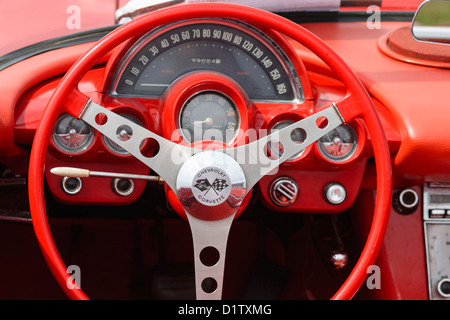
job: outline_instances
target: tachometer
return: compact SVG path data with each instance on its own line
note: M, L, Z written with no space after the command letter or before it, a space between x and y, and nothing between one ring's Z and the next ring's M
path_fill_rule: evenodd
M112 94L125 96L130 95L152 97L161 97L171 84L182 76L194 71L211 71L220 73L234 79L245 91L251 100L278 100L291 101L302 97L299 81L294 69L279 47L271 43L254 31L225 21L201 21L184 22L151 34L135 46L130 49L125 57L116 77L117 81L113 83Z
M204 140L213 140L228 143L234 139L239 128L239 113L234 103L222 93L211 91L207 91L198 93L186 101L180 112L180 120L179 126L186 141L191 143Z

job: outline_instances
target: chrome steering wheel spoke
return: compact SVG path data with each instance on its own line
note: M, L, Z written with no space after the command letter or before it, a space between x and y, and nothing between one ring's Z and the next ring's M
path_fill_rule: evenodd
M277 131L248 144L238 147L230 149L225 149L224 152L234 158L240 165L246 176L246 182L247 192L251 190L256 183L264 176L268 174L275 174L278 167L285 161L318 140L327 133L333 130L344 122L337 107L334 103L333 105L314 114ZM280 155L271 154L269 144L274 143L280 145ZM295 139L299 136L305 137L301 142ZM299 135L297 131L302 131Z
M224 219L213 221L201 220L186 212L188 218L193 239L194 258L195 268L195 278L196 298L199 300L220 300L222 296L226 251L229 232L235 215L234 213Z
M234 217L245 197L255 184L264 176L273 172L282 163L344 122L335 104L304 119L251 143L239 147L212 151L196 149L176 144L89 100L80 118L159 174L177 195L187 215L193 237L196 293L197 299L222 299L222 294L227 240ZM153 154L147 155L141 150L142 142L148 138L156 143L159 150ZM278 158L270 154L268 143L278 143L282 148ZM305 137L301 142L294 139L299 136ZM296 130L302 130L302 135L297 134Z
M176 180L178 172L183 164L193 153L201 151L183 146L172 142L109 110L95 103L90 100L81 113L80 118L142 162L152 169L174 190L176 189ZM141 146L146 143L151 143L155 145L156 152L148 154L141 150Z

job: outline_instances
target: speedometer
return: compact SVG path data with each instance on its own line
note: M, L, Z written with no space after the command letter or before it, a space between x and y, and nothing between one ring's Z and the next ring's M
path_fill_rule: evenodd
M299 81L294 68L279 47L265 39L265 36L240 25L224 21L197 20L193 22L185 22L168 27L158 32L151 33L128 51L116 75L117 80L113 83L112 94L122 96L128 96L161 97L169 86L182 76L195 71L211 71L226 75L238 83L252 100L276 101L291 101L302 97Z

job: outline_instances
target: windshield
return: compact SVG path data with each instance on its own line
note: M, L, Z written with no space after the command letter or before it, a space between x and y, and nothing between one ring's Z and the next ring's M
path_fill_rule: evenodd
M0 4L0 56L39 42L71 34L90 30L115 24L115 13L117 9L123 7L129 0L123 0L25 0L9 1L3 0ZM358 10L367 8L369 2L379 6L383 10L399 10L414 11L423 0L376 0L372 1L352 0L254 0L208 0L212 2L224 2L245 4L273 11L295 11L306 5L306 10L354 10L350 6L359 6ZM184 2L209 2L204 0L187 0ZM134 2L140 2L140 0L130 0ZM146 0L147 4L153 2Z

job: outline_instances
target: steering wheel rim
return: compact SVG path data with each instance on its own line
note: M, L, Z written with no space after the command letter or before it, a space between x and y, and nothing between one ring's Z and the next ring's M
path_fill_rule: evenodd
M157 11L128 23L116 29L98 42L72 66L58 86L49 102L36 132L30 157L29 174L29 199L33 225L42 253L55 278L68 297L74 299L88 299L87 295L75 284L68 286L68 281L73 282L60 256L53 239L47 218L44 199L44 169L46 154L53 126L59 114L67 111L78 118L89 99L75 87L87 71L101 58L121 43L138 34L168 23L185 19L205 18L209 17L235 19L248 22L249 24L265 26L275 30L299 42L313 52L331 68L346 87L352 100L350 104L347 98L338 102L338 109L343 120L347 122L358 116L364 119L372 141L377 173L377 194L372 224L366 242L359 259L349 276L331 299L351 299L365 280L368 267L373 264L382 244L389 217L392 189L392 173L389 150L382 126L371 100L364 87L350 69L338 55L320 39L302 27L277 15L257 9L238 5L204 3L200 4L179 5ZM63 110L64 100L73 102L73 107ZM358 109L353 108L357 103Z

